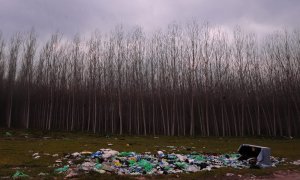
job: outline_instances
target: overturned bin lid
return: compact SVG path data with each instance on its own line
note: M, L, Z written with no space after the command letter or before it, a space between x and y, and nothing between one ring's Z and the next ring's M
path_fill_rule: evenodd
M271 153L271 149L268 147L259 146L255 145L247 144L243 144L239 147L238 151L241 155L242 156L238 159L241 160L247 160L251 158L255 158L256 160L256 165L260 167L271 167L272 164L270 158Z

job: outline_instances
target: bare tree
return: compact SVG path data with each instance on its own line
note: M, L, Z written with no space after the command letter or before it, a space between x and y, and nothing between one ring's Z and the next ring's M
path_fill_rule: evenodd
M19 56L19 51L21 43L21 35L19 34L17 34L13 36L10 42L9 53L8 65L7 84L7 91L8 95L7 98L8 98L6 107L7 109L6 115L7 121L7 127L10 128L12 123L12 115L13 101L13 97L15 82L16 75L17 69L17 63Z
M26 110L24 110L25 126L27 130L29 128L30 118L30 109L31 91L31 87L33 76L33 64L36 48L36 36L34 30L32 30L28 35L24 42L23 55L21 65L20 78L21 83L23 83L23 86L26 90L26 107L25 105Z

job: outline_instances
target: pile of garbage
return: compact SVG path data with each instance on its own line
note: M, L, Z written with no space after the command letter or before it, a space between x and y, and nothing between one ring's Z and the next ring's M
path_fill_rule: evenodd
M194 152L187 154L176 154L174 153L168 154L158 150L156 154L152 154L149 152L142 153L130 152L120 152L110 149L101 149L96 152L83 151L65 155L63 158L57 160L54 165L56 173L66 173L66 177L75 177L81 174L88 173L92 171L103 174L105 173L123 175L158 175L165 174L188 173L215 169L223 167L229 167L241 169L244 168L249 168L253 165L247 160L240 160L242 154L205 154ZM275 166L280 162L280 158L270 157L271 166Z

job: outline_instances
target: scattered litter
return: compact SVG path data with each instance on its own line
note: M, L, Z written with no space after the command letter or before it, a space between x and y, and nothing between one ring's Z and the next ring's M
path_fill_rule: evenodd
M119 155L119 152L114 150L108 149L101 149L102 153L102 157L105 159L107 159L117 155L118 153Z
M94 168L95 164L96 163L90 162L85 162L83 163L82 163L80 168L84 171L90 171Z
M138 162L139 167L143 168L146 172L150 172L152 170L153 166L149 161L142 159L142 160Z
M232 173L226 173L226 176L230 177L235 175Z
M42 172L37 175L39 176L46 176L50 174Z
M73 157L77 157L81 155L79 152L76 152L72 153L72 155Z
M95 169L98 170L102 168L103 167L102 164L97 163L95 166Z
M195 165L191 165L187 167L186 170L188 172L195 172L199 171L199 168Z
M100 155L104 154L100 151L98 151L94 153L90 156L93 158L97 158L102 156ZM74 154L73 152L72 156ZM73 157L78 157L76 156L75 156ZM77 155L77 154L76 153L76 155Z
M107 173L106 172L106 171L102 169L98 170L95 171L101 174Z
M244 153L238 154L207 154L196 152L191 152L188 154L168 153L163 149L154 154L150 152L140 153L132 152L128 151L120 152L110 149L101 149L95 152L84 151L80 153L76 152L63 156L64 163L66 161L68 165L62 167L55 169L55 173L65 173L67 178L75 177L84 173L91 172L93 171L101 174L106 173L112 173L120 175L142 175L146 174L153 175L167 174L190 173L201 171L210 171L213 169L224 167L229 167L239 169L248 168L252 167L248 159L243 159ZM272 166L275 166L283 160L270 156L270 162ZM234 176L234 173L227 173L226 176ZM178 147L172 146L167 146L172 149ZM266 155L271 155L267 153ZM263 161L265 157L263 156Z
M68 170L67 172L67 176L66 174L65 178L74 178L78 176L79 175L78 172L77 172L74 170Z
M39 153L35 153L31 156L35 159L39 159L40 157Z
M187 160L187 157L183 155L179 154L176 154L177 158L182 162Z
M1 179L11 179L11 176L2 176Z
M53 154L52 157L58 157L60 155L56 154Z
M113 144L109 143L108 146L113 146Z
M300 160L295 160L297 161L293 161L292 164L295 165L300 165Z
M39 156L34 156L34 159L39 159L41 157Z
M161 151L157 151L158 157L160 157L160 158L164 157L164 153Z
M12 133L8 132L6 132L5 135L8 136L12 136Z
M110 163L102 163L103 166L102 169L109 172L113 172L114 170L113 165L112 167Z
M62 163L62 160L60 159L58 159L54 162L57 163Z
M30 176L20 171L16 171L16 173L11 177L14 179L21 178L25 178Z

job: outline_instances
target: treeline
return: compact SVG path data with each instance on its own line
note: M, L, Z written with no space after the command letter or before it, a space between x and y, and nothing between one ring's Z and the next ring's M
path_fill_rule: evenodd
M166 29L146 34L139 26L127 31L121 26L116 27L109 33L102 34L97 32L85 39L77 35L71 40L66 40L60 33L54 33L46 43L38 42L34 31L24 34L15 34L9 41L0 35L0 123L2 127L30 128L48 130L83 131L105 134L133 134L146 135L150 134L175 135L229 136L263 135L272 136L299 136L300 116L300 31L285 30L274 32L259 39L253 33L249 33L237 28L228 33L217 27L193 22L185 26L170 24Z

